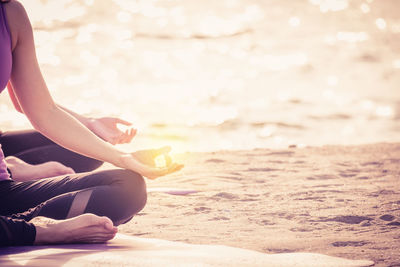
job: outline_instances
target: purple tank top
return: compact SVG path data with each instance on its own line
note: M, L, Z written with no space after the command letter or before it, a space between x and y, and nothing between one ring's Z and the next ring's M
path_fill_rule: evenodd
M11 72L12 63L11 40L10 36L11 36L7 20L4 5L6 4L0 3L0 92L4 90L10 78ZM6 163L4 159L4 155L1 149L1 143L0 146L0 181L3 180L10 179L9 174L7 170Z
M5 88L9 80L11 73L12 61L11 46L11 42L10 33L5 12L4 3L0 3L1 8L0 9L0 66L0 93Z

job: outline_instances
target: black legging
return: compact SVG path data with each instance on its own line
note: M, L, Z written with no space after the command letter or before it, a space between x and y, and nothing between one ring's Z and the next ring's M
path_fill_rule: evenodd
M77 154L58 145L38 132L33 130L24 130L22 131L15 131L5 132L0 134L0 143L5 157L10 156L14 156L30 164L38 164L50 161L57 161L66 166L73 168L75 172L85 172L94 170L101 166L103 162Z
M26 182L0 181L0 222L0 246L21 245L32 245L35 239L36 232L35 227L28 221L37 216L43 216L55 219L65 219L85 213L91 213L101 216L107 216L117 225L128 221L144 207L147 199L146 186L143 178L138 174L129 170L116 169L110 170L69 175ZM37 164L52 160L58 161L76 170L88 171L100 166L101 162L81 156L60 147L38 133L33 131L25 131L18 133L5 133L0 137L0 141L6 156L17 156L29 163ZM11 146L7 141L12 141L15 146ZM38 161L34 152L40 155ZM86 161L87 165L81 163Z

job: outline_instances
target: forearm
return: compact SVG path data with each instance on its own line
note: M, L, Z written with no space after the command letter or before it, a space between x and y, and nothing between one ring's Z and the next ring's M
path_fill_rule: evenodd
M79 114L65 107L60 105L61 104L57 104L58 107L64 111L68 113L80 122L85 126L86 126L88 129L89 125L90 118L87 117Z
M103 161L105 161L121 167L120 158L124 153L116 149L111 145L105 142L90 131L76 118L57 106L55 105L46 112L41 112L42 115L38 118L34 118L31 122L35 129L55 142L64 147L70 150L83 155Z

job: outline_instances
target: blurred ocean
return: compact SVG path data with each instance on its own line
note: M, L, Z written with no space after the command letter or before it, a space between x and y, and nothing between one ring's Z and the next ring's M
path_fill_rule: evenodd
M170 144L177 151L211 151L223 149L277 148L295 145L356 144L400 141L400 6L397 0L373 1L351 0L220 0L158 0L22 0L34 26L38 58L49 88L56 101L78 112L95 116L116 115L133 122L140 129L133 143L122 148L126 150ZM29 122L14 110L5 92L0 98L0 124L2 130L29 128Z

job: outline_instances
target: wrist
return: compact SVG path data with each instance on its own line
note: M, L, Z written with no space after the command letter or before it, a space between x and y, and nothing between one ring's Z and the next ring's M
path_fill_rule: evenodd
M80 121L81 121L81 123L85 125L89 130L93 132L93 125L95 121L95 118L90 117L80 116L82 117Z
M121 168L126 169L139 173L143 175L145 170L143 168L142 164L135 159L130 153L121 153L118 158L118 163L116 164L115 165Z
M115 160L111 163L114 165L121 168L126 169L130 169L128 164L127 162L127 158L131 156L129 153L127 153L117 150L116 152L116 156L114 158Z

